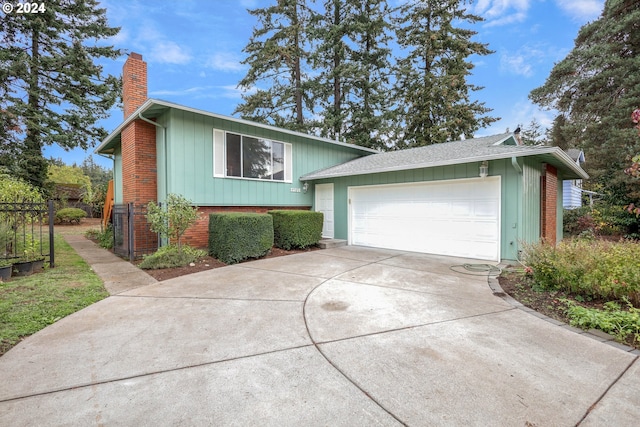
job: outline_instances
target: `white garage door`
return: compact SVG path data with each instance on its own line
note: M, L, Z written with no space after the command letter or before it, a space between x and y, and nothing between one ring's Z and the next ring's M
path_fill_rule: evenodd
M490 260L499 260L500 224L500 176L481 179L465 179L420 183L349 187L349 244Z

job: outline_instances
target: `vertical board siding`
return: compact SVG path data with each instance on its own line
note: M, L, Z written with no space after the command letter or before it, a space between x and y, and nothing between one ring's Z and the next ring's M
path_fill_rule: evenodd
M523 189L524 187L522 214L523 220L523 226L521 238L524 243L535 243L539 241L541 233L541 193L540 185L542 173L541 172L541 163L535 159L525 158L522 166L523 172Z
M167 135L167 184L166 193L178 193L200 206L311 206L313 202L313 191L303 192L294 192L290 189L301 188L300 176L321 169L351 160L366 154L356 148L344 147L304 137L262 128L253 125L215 118L181 110L171 109L162 118L169 123ZM213 129L225 131L292 144L293 171L292 182L268 181L213 177ZM159 162L159 169L164 167Z

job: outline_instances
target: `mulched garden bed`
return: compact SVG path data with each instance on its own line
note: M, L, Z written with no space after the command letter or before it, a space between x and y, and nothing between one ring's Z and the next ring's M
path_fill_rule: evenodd
M587 300L579 296L561 291L537 291L532 288L533 283L530 279L518 273L504 272L498 278L499 284L506 293L524 305L536 311L556 320L569 324L570 321L566 314L566 305L562 300L569 300L586 308L603 309L604 304L608 301L599 299ZM630 335L624 344L636 348L640 348L637 342L634 344L633 337ZM624 302L620 304L624 307Z

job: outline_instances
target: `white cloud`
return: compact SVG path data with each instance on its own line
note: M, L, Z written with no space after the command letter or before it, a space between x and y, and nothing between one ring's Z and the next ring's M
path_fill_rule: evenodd
M533 69L530 62L525 56L520 54L510 55L506 53L501 56L500 61L500 69L510 74L523 75L521 76L529 77L533 75Z
M483 17L486 21L485 26L487 27L498 26L522 22L526 19L530 4L530 0L479 0L473 10L474 13Z
M604 0L556 0L557 6L574 19L580 21L589 21L598 18L603 9L604 4Z
M231 85L223 85L219 86L210 85L206 86L195 86L184 89L168 90L156 90L148 94L152 97L178 97L187 96L191 99L212 98L216 99L221 98L240 99L242 94L248 94L255 93L257 89L255 87L247 88L241 88Z
M215 88L215 86L197 86L192 88L173 90L157 90L150 93L151 96L183 96L187 95L191 96L196 95L201 95L209 92Z
M518 125L526 127L535 119L541 125L543 132L552 127L554 119L557 113L555 110L543 110L527 99L521 99L512 105L506 106L506 110L494 111L493 114L502 117L499 121L494 123L489 127L478 131L475 136L479 137L498 134L506 131L507 127L512 133Z
M242 59L234 53L224 52L213 54L207 61L206 66L215 70L227 72L235 72L244 70L245 66L241 62Z
M535 45L524 45L519 48L517 52L503 51L500 57L500 70L505 73L530 77L534 75L537 67L545 64L548 60L549 56L555 53Z
M163 41L154 43L149 54L149 61L155 62L173 64L186 64L191 60L191 56L176 43L171 41Z

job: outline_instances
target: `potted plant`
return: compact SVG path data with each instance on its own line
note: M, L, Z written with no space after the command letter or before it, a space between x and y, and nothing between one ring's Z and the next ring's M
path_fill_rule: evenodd
M44 262L43 258L39 257L39 241L33 239L29 239L24 243L23 256L18 263L14 263L14 273L18 276L27 276L33 273L34 269L34 262L38 265L40 270L43 265L39 265L40 261Z
M33 262L25 259L26 258L21 258L18 262L13 263L13 272L15 276L27 276L32 274L33 270Z
M13 263L9 260L4 259L0 259L0 282L5 282L9 280L12 274L12 269Z

